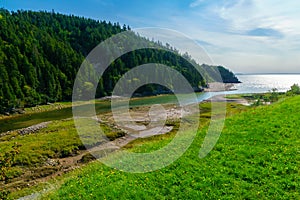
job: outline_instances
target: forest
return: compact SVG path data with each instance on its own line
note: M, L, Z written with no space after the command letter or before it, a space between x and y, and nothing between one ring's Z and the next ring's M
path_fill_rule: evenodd
M12 12L0 8L0 113L12 112L17 108L31 107L37 105L61 101L68 101L72 100L72 92L75 78L78 70L85 58L93 48L106 39L119 33L130 30L129 26L110 22L84 18L72 15L65 15L53 12L35 11L20 11ZM127 53L114 61L104 73L101 79L90 82L83 82L82 86L89 87L97 87L96 98L106 96L111 94L116 83L122 75L134 67L140 65L147 63L155 63L167 65L177 70L188 80L195 91L200 91L202 87L205 87L209 81L214 81L213 74L220 72L224 83L235 83L239 82L233 73L227 69L221 66L209 66L204 64L200 65L197 63L186 53L182 55L174 48L157 41L151 41L132 32L135 36L135 42L147 42L159 47L161 49L142 49ZM139 91L149 90L143 95L150 94L155 94L168 92L161 86L152 84L139 89ZM195 66L208 71L203 77L196 71Z

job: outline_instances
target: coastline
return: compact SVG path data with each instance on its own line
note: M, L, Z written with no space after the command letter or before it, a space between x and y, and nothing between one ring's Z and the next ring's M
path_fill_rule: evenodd
M219 94L221 95L217 95L210 98L202 102L222 102L231 103L235 103L247 106L251 105L250 104L248 100L244 98L226 98L226 94Z
M204 88L204 92L216 92L229 91L233 91L237 89L233 88L235 84L236 83L228 83L214 82L210 82L212 83L208 83L208 87L206 88Z

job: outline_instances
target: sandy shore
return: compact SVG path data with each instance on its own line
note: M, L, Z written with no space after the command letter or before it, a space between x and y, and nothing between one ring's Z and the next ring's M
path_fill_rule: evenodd
M213 92L228 91L237 90L233 88L234 86L234 84L232 83L225 83L215 82L211 82L213 83L208 83L208 88L206 88L205 87L204 92Z

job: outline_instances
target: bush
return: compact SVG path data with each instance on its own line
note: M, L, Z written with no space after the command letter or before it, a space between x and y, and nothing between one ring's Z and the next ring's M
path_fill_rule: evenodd
M287 91L287 95L296 95L300 94L300 88L298 84L293 84L291 87L291 89Z
M278 101L278 95L279 97L278 89L274 88L270 91L270 98L269 96L270 102L274 102Z

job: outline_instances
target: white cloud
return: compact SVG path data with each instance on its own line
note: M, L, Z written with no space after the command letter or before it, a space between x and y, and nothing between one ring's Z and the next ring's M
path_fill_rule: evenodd
M203 8L204 0L199 0L190 4L192 11L196 12L195 16L199 17L200 22L192 21L186 21L185 27L180 27L182 31L188 34L196 40L206 41L211 45L204 46L216 64L224 64L235 71L242 72L255 72L259 71L270 72L299 72L300 54L300 1L288 0L284 1L274 0L248 0L212 1ZM204 23L201 20L205 15L210 17L210 21L216 20L218 27L218 31L213 27L216 23L211 25L212 29L195 29L196 26L200 27ZM267 33L260 32L258 31L266 31Z
M223 5L214 8L214 12L224 19L230 22L232 31L241 32L257 28L271 28L273 29L289 35L292 34L298 34L300 29L299 19L300 17L299 6L300 8L300 2L292 0L281 1L277 0L241 0L229 8Z
M286 0L288 1L270 0L222 0L218 1L204 0L198 0L192 2L189 6L189 12L185 12L185 15L169 16L163 16L164 20L159 23L155 22L155 26L166 27L177 30L187 35L196 41L200 41L199 44L203 46L215 64L224 65L236 72L296 72L300 72L300 68L297 63L300 63L300 11L300 1ZM197 58L197 52L189 52L196 58ZM197 61L201 63L201 58Z

